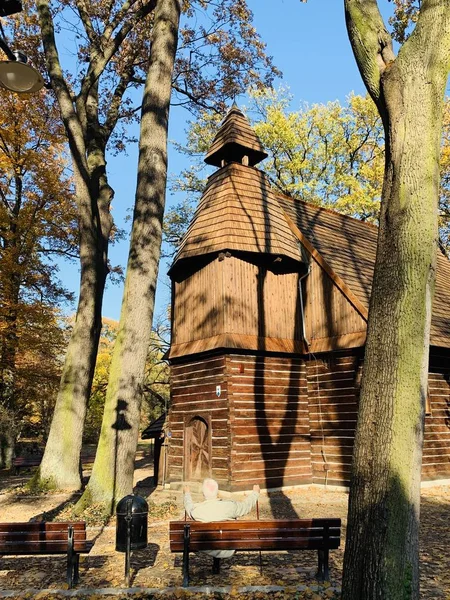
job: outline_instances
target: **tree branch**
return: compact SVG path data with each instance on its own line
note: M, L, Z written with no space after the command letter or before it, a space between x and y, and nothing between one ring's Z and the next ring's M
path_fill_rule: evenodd
M64 78L56 45L54 26L49 6L49 0L37 0L37 7L43 42L47 68L52 84L53 89L58 99L62 117L68 134L69 144L74 158L83 169L87 170L82 128L73 104L71 94Z
M367 89L380 111L384 113L384 103L381 91L381 77L386 69L395 59L392 43L392 39L384 24L383 19L379 10L377 0L345 0L345 14L348 34L359 70Z
M150 0L146 5L142 6L136 12L121 28L114 37L107 42L112 30L112 24L108 27L100 38L99 42L102 49L102 53L97 53L96 57L91 61L83 81L80 93L80 97L86 97L89 92L90 87L97 81L111 59L116 53L127 36L134 27L136 23L140 21L150 14L156 5L156 0ZM128 1L124 4L128 5Z

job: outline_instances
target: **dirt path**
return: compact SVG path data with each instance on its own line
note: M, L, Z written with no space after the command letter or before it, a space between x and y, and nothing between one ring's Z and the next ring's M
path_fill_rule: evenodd
M304 598L335 598L332 588L318 588L314 576L317 565L316 553L312 551L263 553L263 574L259 572L259 553L239 553L230 561L224 563L220 575L212 576L210 557L195 555L191 557L191 579L193 585L233 586L266 585L304 586L305 592ZM136 492L146 497L149 503L148 548L134 552L132 559L133 574L132 586L150 588L164 588L181 585L181 556L171 554L168 545L168 521L183 517L181 492L160 490L149 487L151 480L151 465L143 465L136 472ZM448 547L450 536L450 486L424 489L422 497L421 530L421 559L422 599L427 600L450 599L450 553ZM296 517L341 517L345 528L348 495L343 492L307 487L260 496L260 518L271 517L283 518ZM115 518L105 527L88 527L88 537L95 540L95 545L88 556L82 557L80 569L80 588L96 588L123 587L124 555L115 551ZM2 557L0 561L0 590L65 588L65 557ZM0 492L0 520L6 522L40 519L60 508L68 501L76 498L61 494L34 497L19 495L14 491ZM339 588L342 568L343 552L342 548L330 553L332 585ZM10 486L17 483L14 478L9 481Z

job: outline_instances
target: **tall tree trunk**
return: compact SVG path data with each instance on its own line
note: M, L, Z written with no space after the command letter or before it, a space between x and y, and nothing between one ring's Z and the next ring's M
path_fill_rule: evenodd
M429 340L437 245L437 215L439 180L439 159L444 95L450 59L450 12L447 1L424 0L416 28L395 59L375 0L345 0L349 35L362 76L383 118L386 137L386 163L377 254L370 307L367 343L352 467L342 600L402 600L419 598L419 560L418 547L421 465L425 401L427 390Z
M134 462L138 438L143 379L151 331L161 243L167 172L167 137L172 75L177 45L180 10L179 0L159 0L156 7L153 27L150 63L144 91L139 148L138 177L131 239L120 321L112 359L100 439L90 481L78 505L80 511L90 502L103 503L108 512L112 511L118 499L132 491L133 483Z
M107 185L102 192L97 185L92 186L92 176L89 180L90 186L86 185L85 179L77 172L77 197L80 221L80 263L81 267L80 292L76 316L66 356L57 399L43 458L36 480L40 479L41 484L51 488L75 490L81 487L80 457L83 431L88 399L90 394L102 324L101 319L102 302L106 278L108 271L107 257L108 241L112 223L109 212L110 194Z
M53 22L48 0L38 0L37 5L47 66L67 134L71 153L76 185L76 197L79 215L80 245L80 292L75 322L66 356L54 413L42 463L32 482L48 487L73 490L81 488L81 473L80 456L85 416L93 378L101 328L101 315L103 296L108 267L108 243L113 223L110 208L113 192L107 181L105 150L108 137L98 122L98 79L89 86L82 86L83 90L77 98L73 98L64 78L57 50Z

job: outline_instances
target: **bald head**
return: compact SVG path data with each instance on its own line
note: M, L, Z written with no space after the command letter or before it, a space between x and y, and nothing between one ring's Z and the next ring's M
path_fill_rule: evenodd
M208 478L203 481L202 487L202 491L205 499L208 500L214 499L217 497L218 493L218 484L215 480Z

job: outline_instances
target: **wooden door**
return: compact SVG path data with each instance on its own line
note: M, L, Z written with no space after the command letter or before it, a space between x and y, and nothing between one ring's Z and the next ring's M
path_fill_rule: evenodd
M195 417L188 424L185 431L185 438L186 442L185 449L185 479L188 481L200 481L211 475L211 455L210 428L205 420L200 417Z

